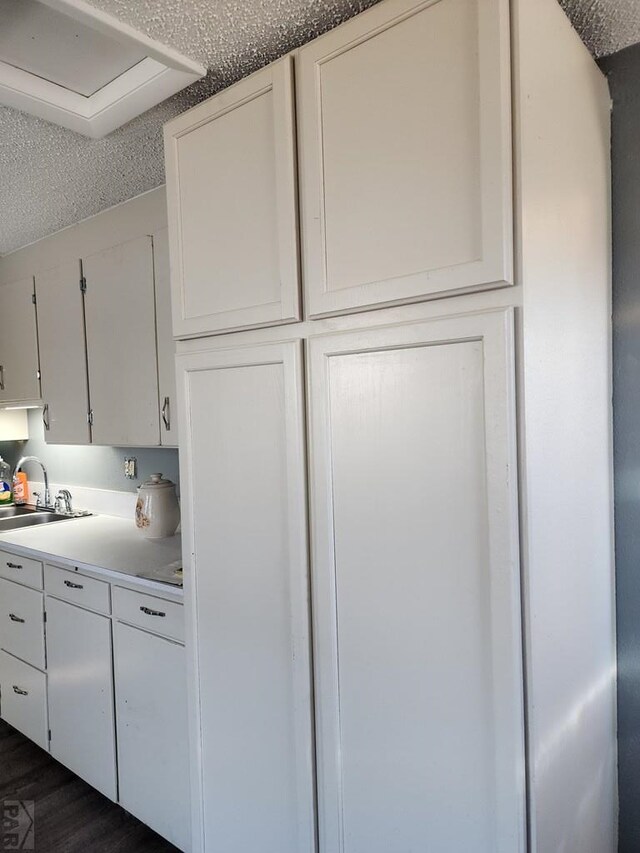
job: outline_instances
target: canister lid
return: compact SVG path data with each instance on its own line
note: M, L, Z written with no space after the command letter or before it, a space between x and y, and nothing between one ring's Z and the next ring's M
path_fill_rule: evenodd
M162 477L162 473L155 473L150 475L150 478L141 484L141 487L149 488L160 488L175 487L175 484L171 481Z

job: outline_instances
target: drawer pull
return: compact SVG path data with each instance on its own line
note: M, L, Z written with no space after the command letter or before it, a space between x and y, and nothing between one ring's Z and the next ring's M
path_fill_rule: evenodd
M83 585L75 583L69 580L65 579L64 583L68 588L75 589L84 589Z
M18 623L25 623L25 619L15 615L16 614L10 613L9 612L9 617L11 621Z
M11 562L6 562L7 567L14 569L22 569L23 567L22 565Z
M165 617L167 613L151 609L145 606L140 606L140 610L147 615L152 616L161 617Z
M27 696L29 692L20 688L17 685L13 685L13 691L17 694L23 696Z

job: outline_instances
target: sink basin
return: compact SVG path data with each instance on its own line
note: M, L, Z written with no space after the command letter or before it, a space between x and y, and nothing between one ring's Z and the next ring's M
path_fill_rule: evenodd
M8 516L0 512L0 532L4 532L21 528L70 520L74 520L72 516L64 515L51 512L40 512L29 510L26 512Z
M13 505L0 508L0 519L13 518L28 515L33 515L36 511L34 507L22 505L18 506Z

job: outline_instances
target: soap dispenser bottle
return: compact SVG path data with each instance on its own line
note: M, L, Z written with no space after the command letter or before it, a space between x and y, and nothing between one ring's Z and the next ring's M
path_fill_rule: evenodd
M0 457L0 506L4 506L12 504L11 466Z

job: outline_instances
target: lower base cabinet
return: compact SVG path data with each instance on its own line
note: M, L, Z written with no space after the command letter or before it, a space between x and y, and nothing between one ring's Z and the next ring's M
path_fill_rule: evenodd
M0 717L110 799L114 801L186 853L191 850L190 772L187 727L187 682L184 639L184 613L181 601L165 598L155 590L121 587L75 570L0 552L0 573L12 579L0 578Z
M50 753L58 760L110 799L117 801L117 786L112 659L111 622L109 618L47 596L46 607L47 617L46 630L47 642L49 726L51 730Z
M119 784L119 801L122 806L182 850L190 850L189 771L189 756L187 738L186 671L184 646L172 641L120 622L114 622L114 654Z

